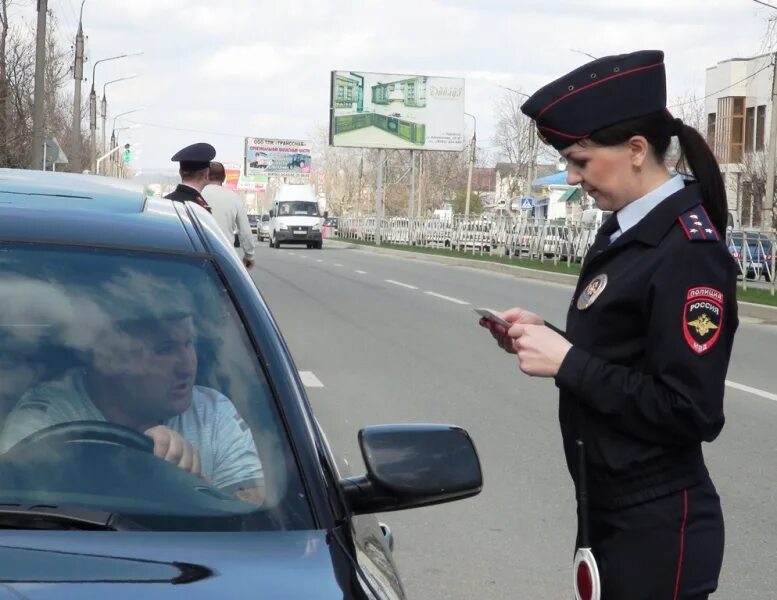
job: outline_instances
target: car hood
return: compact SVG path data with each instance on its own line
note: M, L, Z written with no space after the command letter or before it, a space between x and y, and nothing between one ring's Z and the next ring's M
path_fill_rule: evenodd
M5 531L0 534L0 600L13 599L45 600L64 597L126 599L183 598L194 600L202 598L295 598L328 599L349 597L336 580L326 532L206 533L126 532L53 532Z

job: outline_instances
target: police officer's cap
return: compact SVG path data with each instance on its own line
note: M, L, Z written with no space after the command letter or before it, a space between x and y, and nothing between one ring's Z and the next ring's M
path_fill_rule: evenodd
M179 162L182 170L187 171L195 171L204 169L209 167L211 161L216 157L216 151L214 147L207 143L196 143L183 148L170 159L175 162Z
M666 108L666 91L664 53L655 49L605 57L591 62L546 85L530 97L520 109L536 123L539 137L545 142L561 150L589 136L597 131L624 121L654 113Z

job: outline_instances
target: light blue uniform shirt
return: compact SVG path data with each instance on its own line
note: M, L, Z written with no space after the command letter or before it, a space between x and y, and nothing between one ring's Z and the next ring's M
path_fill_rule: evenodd
M619 237L627 231L636 225L664 200L673 194L685 188L685 184L682 176L678 174L674 176L662 185L640 198L628 204L616 213L619 229L610 236L610 243L614 242Z

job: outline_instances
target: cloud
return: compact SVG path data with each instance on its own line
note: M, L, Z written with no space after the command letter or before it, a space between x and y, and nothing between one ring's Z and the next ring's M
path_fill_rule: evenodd
M141 77L112 92L110 110L116 114L143 105L149 108L136 120L165 125L172 129L145 127L132 134L146 142L141 167L168 166L170 153L202 135L178 129L218 130L211 140L229 153L223 159L239 163L242 155L241 136L305 137L314 125L328 122L329 71L342 69L466 77L466 109L478 118L478 139L491 138L494 99L505 92L500 85L530 92L589 60L572 48L598 56L655 47L666 51L669 97L703 89L705 69L723 59L760 54L769 10L741 0L655 0L646 4L616 0L440 0L396 0L392 2L336 0L296 3L225 0L216 4L198 0L140 0L127 4L114 2L86 3L84 18L90 57L98 58L140 47L146 52L141 58L99 65L98 84L110 76L137 71Z

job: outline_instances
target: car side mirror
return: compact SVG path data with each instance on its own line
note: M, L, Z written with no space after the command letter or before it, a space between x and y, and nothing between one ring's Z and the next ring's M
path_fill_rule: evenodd
M271 209L270 208L269 213L270 218L273 218L274 216L274 211L275 210Z
M426 424L368 426L359 432L359 443L367 470L366 475L342 480L341 485L350 508L354 514L360 514L393 511L425 506L463 499L477 495L482 490L482 471L475 447L467 431L457 426Z

